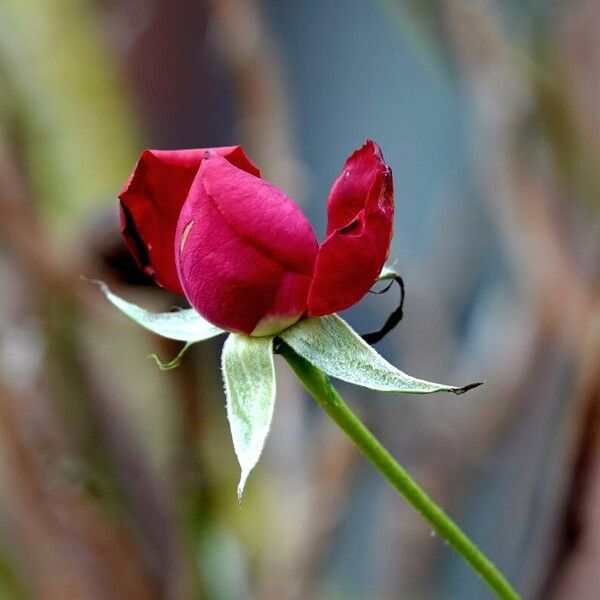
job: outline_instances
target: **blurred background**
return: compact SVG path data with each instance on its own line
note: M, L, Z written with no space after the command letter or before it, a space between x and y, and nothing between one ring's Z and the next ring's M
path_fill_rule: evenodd
M376 139L394 170L397 206L392 257L407 286L405 319L377 348L396 365L417 377L458 384L485 379L486 385L464 396L392 396L340 385L343 394L396 457L456 519L528 599L597 599L600 580L600 1L596 0L370 0L0 0L0 598L5 599L478 599L491 597L483 585L384 481L302 391L285 364L278 364L278 400L271 437L239 507L236 497L238 470L226 421L219 369L220 339L195 346L175 372L159 372L149 353L172 359L180 346L146 333L109 307L80 275L103 278L120 294L148 308L167 311L177 300L152 285L136 269L119 236L116 195L143 148L206 147L242 143L266 176L302 204L321 238L328 190L347 156L368 137ZM379 327L398 301L394 290L368 298L344 316L362 333Z

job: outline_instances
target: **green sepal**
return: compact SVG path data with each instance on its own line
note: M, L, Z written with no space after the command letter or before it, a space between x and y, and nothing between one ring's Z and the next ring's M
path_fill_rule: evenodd
M430 382L412 377L399 370L388 362L370 346L343 320L336 314L302 320L292 327L280 333L279 337L285 341L292 349L326 374L338 379L379 391L402 393L415 393L420 394L444 391L460 394L481 384L473 384L463 387L457 387Z
M390 266L384 265L378 277L378 281L383 281L387 280L394 279L400 275Z
M156 352L148 356L153 359L159 368L160 370L167 371L172 370L180 366L182 361L183 357L187 351L193 344L193 342L187 342L173 359L167 362L163 362Z
M225 332L204 319L193 309L179 309L171 312L157 313L148 311L120 297L112 292L104 282L97 280L89 280L98 285L107 299L123 313L135 322L146 329L169 339L191 343L202 341L216 336Z
M259 459L269 432L274 409L276 387L273 354L273 337L251 337L246 335L231 333L225 341L222 356L222 369L226 396L227 412L235 452L241 468L241 473L238 489L238 498L241 499L247 477Z

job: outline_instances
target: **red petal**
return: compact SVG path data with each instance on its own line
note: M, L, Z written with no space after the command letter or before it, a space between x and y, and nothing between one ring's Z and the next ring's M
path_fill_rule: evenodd
M274 186L233 166L216 154L208 152L195 179L179 219L176 238L177 267L186 296L199 313L212 323L225 329L249 333L274 333L298 319L304 312L318 247L311 225L293 201Z
M183 294L176 269L174 251L175 232L179 215L195 176L206 151L205 149L171 151L147 150L143 152L131 176L119 194L121 215L121 231L129 248L141 269L156 280L158 284L176 293ZM233 146L211 149L216 153L224 157L234 165L254 175L260 176L259 171L245 154L241 146Z
M328 216L327 237L320 247L309 295L308 310L309 315L320 316L343 310L358 302L374 284L388 256L392 233L393 211L393 186L391 170L384 160L379 146L370 140L364 146L349 157L331 190L328 203Z

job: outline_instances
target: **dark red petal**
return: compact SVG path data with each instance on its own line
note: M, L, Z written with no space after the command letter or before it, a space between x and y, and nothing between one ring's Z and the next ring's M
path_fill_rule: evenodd
M388 255L391 240L394 208L393 199L393 183L391 170L384 160L380 148L373 141L367 141L364 146L349 157L331 190L328 203L328 216L327 237L320 247L308 301L308 315L319 316L343 310L358 302L374 284Z
M147 150L143 152L131 176L119 194L121 215L121 231L129 248L141 269L154 278L158 284L176 293L183 294L175 266L174 246L175 232L178 218L192 183L207 149L192 149L171 151ZM260 175L259 171L245 154L241 146L213 148L212 151L222 156L238 167L256 176Z
M200 314L214 324L225 329L247 333L270 333L281 329L279 323L291 324L304 313L318 247L311 225L293 201L274 186L233 166L215 153L207 153L195 179L179 219L176 237L176 256L178 272L187 298ZM269 319L276 320L271 331Z

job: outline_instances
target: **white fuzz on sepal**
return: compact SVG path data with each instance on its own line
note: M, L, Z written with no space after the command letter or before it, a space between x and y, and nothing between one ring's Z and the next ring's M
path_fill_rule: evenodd
M370 346L344 321L336 314L323 317L305 319L279 335L292 349L326 374L341 380L376 390L388 392L421 394L443 391L462 393L480 384L474 384L461 388L429 382L409 376L389 363Z
M399 275L391 266L385 265L384 265L378 277L378 281L383 281L387 280L392 279L399 276Z
M185 309L162 313L156 313L145 310L137 305L127 301L110 291L106 284L98 280L90 280L98 285L108 300L123 313L144 328L166 338L191 343L202 341L225 332L204 319L193 309Z
M241 499L247 478L259 459L269 432L274 409L276 388L273 355L273 337L252 337L245 335L231 333L225 341L222 356L222 367L227 406L227 415L230 425L234 449L241 468L241 475L238 487L238 499Z

